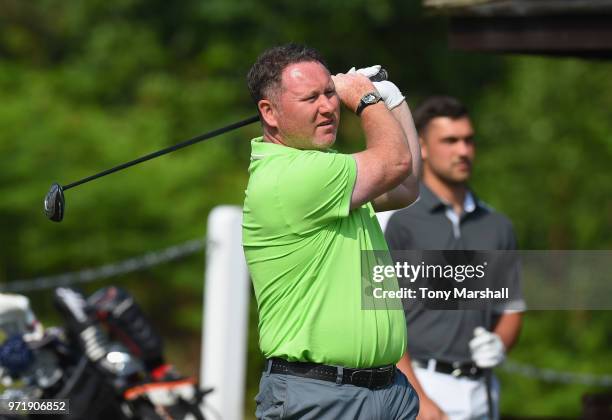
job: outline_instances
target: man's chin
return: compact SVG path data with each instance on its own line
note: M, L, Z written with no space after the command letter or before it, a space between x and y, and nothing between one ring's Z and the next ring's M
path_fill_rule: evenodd
M452 185L462 185L468 182L470 178L471 173L467 173L461 172L463 173L458 173L450 174L441 177L447 184Z
M314 139L313 143L313 148L317 150L325 150L330 148L334 145L336 138L335 134L332 136L327 136L319 138Z

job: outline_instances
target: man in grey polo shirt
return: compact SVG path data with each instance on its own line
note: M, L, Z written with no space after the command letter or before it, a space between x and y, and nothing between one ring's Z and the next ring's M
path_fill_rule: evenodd
M430 97L415 111L414 118L421 145L423 176L419 200L411 206L393 214L389 220L385 234L390 250L512 250L517 247L511 223L506 217L494 211L476 197L468 186L475 154L474 131L466 108L457 99L449 97ZM408 338L407 350L398 365L418 392L421 406L418 419L475 419L488 418L487 391L482 368L493 368L503 361L505 354L515 342L519 334L522 314L515 309L525 306L519 297L520 302L513 301L513 311L498 308L491 311L426 309L422 303L413 303L406 311ZM495 381L492 391L494 410L497 417L498 386Z

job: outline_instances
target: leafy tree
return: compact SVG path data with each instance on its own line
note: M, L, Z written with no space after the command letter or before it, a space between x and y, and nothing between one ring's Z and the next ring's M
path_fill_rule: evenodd
M42 199L52 181L65 183L255 113L245 88L245 74L258 53L269 46L290 41L304 42L323 51L333 72L355 66L383 63L413 106L430 93L454 94L470 105L478 131L478 156L474 185L479 194L513 219L523 249L610 249L612 203L608 168L612 151L610 64L605 62L466 54L447 50L444 20L421 13L420 3L395 0L335 2L266 0L165 2L158 0L114 0L81 2L0 0L0 154L3 158L0 167L0 282L97 266L205 235L205 218L212 207L219 204L242 204L250 152L247 140L260 134L256 125L66 192L66 219L60 224L49 223L42 215ZM195 374L201 317L203 258L195 255L182 261L111 280L129 288L168 338L169 350L183 369ZM576 371L610 373L610 312L527 313L523 336L512 357L544 367ZM575 415L580 410L578 396L587 388L545 384L504 374L503 411L509 414ZM262 360L257 347L255 302L251 305L247 412L251 412ZM341 151L355 151L363 146L358 119L344 112L339 141ZM30 293L37 312L49 323L57 322L46 292ZM104 284L98 281L84 288L92 290Z

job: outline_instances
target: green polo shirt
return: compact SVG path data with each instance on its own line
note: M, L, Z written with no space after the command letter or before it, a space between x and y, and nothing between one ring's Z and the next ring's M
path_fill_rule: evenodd
M361 259L363 250L388 250L371 204L350 211L350 201L356 177L356 162L352 156L328 151L301 150L266 142L260 137L252 141L252 154L243 212L243 246L258 302L260 346L265 358L279 357L292 361L305 361L354 367L370 367L396 363L404 352L406 337L404 311L391 309L396 304L377 303L377 310L363 310L361 306Z

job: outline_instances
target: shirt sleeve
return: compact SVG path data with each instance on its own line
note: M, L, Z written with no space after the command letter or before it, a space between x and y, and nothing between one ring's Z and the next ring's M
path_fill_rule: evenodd
M282 216L290 229L297 234L305 234L322 227L340 218L347 217L350 211L351 198L357 174L356 162L351 155L316 151L304 151L293 158L291 164L286 166L282 172L278 174L277 189Z

